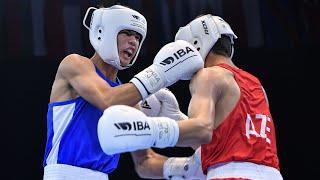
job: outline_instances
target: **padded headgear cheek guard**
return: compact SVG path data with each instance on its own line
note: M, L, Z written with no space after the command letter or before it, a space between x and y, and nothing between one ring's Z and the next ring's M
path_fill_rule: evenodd
M115 5L108 8L98 8L90 7L87 11L85 16L83 20L83 24L89 31L89 38L91 44L95 50L103 60L105 62L115 67L120 70L125 69L133 65L135 62L139 53L147 32L147 22L144 16L138 12L132 9L119 5ZM134 31L140 34L141 38L138 49L135 55L130 63L126 66L122 66L120 60L118 51L117 38L119 32L126 29ZM92 14L89 28L85 23L90 10L94 10Z
M218 16L214 16L210 14L209 14L198 17L185 26L180 28L176 34L175 39L176 40L183 40L187 41L193 45L200 53L204 61L209 52L214 45L221 36L223 34L229 36L232 43L233 45L233 39L237 39L237 37L227 22L225 22L222 18Z

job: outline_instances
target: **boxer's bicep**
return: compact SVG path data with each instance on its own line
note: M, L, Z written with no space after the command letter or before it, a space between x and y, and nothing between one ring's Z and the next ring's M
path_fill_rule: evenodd
M214 108L215 105L212 99L209 94L207 96L206 93L201 94L197 93L198 94L193 95L189 105L188 115L190 119L193 119L200 123L206 124L206 126L213 126L214 120L213 122Z
M94 65L90 61L77 58L78 57L73 57L63 60L59 68L60 73L69 83L76 92L82 97L95 106L102 110L107 108L112 105L122 104L132 106L136 105L141 99L141 95L133 83L128 83L118 86L114 87L110 87L110 85L97 74Z
M103 110L108 107L110 103L109 101L112 100L110 90L111 92L111 87L103 80L98 76L89 74L81 74L70 79L70 83L74 89L75 89L78 94L89 102L102 110Z
M204 69L200 71L196 74L196 75L192 81L191 88L191 93L192 97L189 106L188 110L188 114L189 118L193 118L197 119L202 122L210 124L210 127L214 123L213 119L215 114L215 105L217 97L217 91L218 87L217 82L217 78L215 74L214 74L209 70Z
M180 135L178 143L179 146L194 146L210 142L212 137L211 137L214 126L215 109L216 97L216 85L212 73L207 70L200 70L194 78L191 83L191 93L192 97L189 105L188 114L189 119L184 121L178 122L180 130Z
M97 107L104 110L108 103L105 99L109 99L104 96L109 94L111 97L111 93L108 93L111 88L103 79L99 77L95 70L94 66L90 63L80 59L75 58L71 58L63 61L60 66L59 70L62 75L69 83L71 87L75 90L77 94L85 99Z
M202 144L210 142L211 137L210 135L213 129L214 125L214 103L211 99L209 95L202 94L198 94L198 93L193 95L189 105L188 115L189 119L177 122L179 125L180 135L178 143L179 146L189 146L193 147Z

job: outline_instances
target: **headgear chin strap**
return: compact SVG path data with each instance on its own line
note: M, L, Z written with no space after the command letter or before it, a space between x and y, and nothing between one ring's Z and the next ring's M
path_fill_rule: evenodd
M132 9L119 5L115 5L108 8L99 8L99 9L92 7L88 8L88 9L83 20L83 24L89 31L89 36L90 42L103 61L115 67L119 70L125 69L131 67L135 62L147 33L147 22L144 16L138 12ZM118 51L117 40L117 36L120 31L125 29L134 31L140 34L142 38L141 38L138 49L130 64L123 66L121 64ZM88 14L90 10L94 10L91 17L90 28L85 24Z
M204 61L209 52L214 45L221 36L223 34L229 36L232 44L233 44L233 39L237 39L237 37L227 22L224 21L221 17L208 14L209 15L204 15L195 19L185 26L180 28L176 34L175 40L183 40L187 41L193 45L200 53ZM233 48L232 50L232 56L233 54Z

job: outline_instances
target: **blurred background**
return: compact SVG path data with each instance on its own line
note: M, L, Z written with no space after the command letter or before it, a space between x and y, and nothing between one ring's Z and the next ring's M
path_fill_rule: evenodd
M88 7L93 6L97 7L101 3L107 6L119 3L137 10L145 16L148 22L148 30L147 37L135 66L118 74L123 82L127 82L136 73L150 65L156 53L163 45L174 40L174 36L179 27L185 25L194 18L201 14L211 13L220 16L229 23L239 38L235 41L235 51L234 60L235 64L259 77L267 92L276 129L278 150L281 172L285 179L309 179L314 178L318 164L316 160L319 149L317 145L318 141L317 123L320 119L317 115L319 105L317 99L318 90L316 85L319 81L316 66L319 60L318 51L320 44L320 0L135 0L111 1L89 0L0 0L0 64L1 134L1 156L2 169L0 175L0 179L42 179L43 170L42 163L46 138L46 115L51 87L58 65L65 56L71 53L77 53L91 58L94 51L89 42L87 29L82 25L82 20ZM110 175L110 179L139 179L134 170L130 154L123 154L119 164L119 168ZM190 95L188 89L188 81L181 81L169 88L176 94L182 110L186 113ZM155 151L170 156L188 156L192 154L192 150L187 148L168 148Z

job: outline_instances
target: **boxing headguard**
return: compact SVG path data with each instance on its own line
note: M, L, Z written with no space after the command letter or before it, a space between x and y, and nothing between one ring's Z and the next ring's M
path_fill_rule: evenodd
M203 59L204 60L213 46L221 36L223 34L229 36L232 44L233 44L233 39L237 39L237 37L227 22L225 22L222 18L218 16L214 16L209 14L198 17L185 26L180 28L176 34L175 40L183 40L187 41L193 45L200 53ZM233 46L232 48L232 55L233 53Z
M144 16L138 12L132 9L119 5L115 5L108 8L99 8L99 9L92 7L88 8L88 9L83 20L83 24L89 31L89 36L90 42L103 61L115 67L120 70L125 69L131 66L135 63L143 42L145 39L147 31L147 22ZM141 38L138 49L135 55L130 63L126 66L122 66L120 60L118 51L117 40L117 36L120 31L125 29L134 31L140 34ZM86 19L90 10L94 10L91 17L90 28L86 24Z

